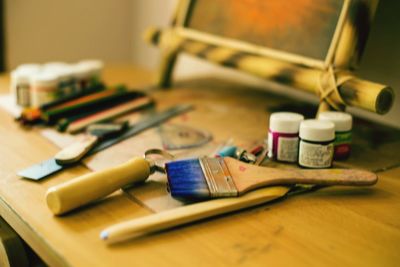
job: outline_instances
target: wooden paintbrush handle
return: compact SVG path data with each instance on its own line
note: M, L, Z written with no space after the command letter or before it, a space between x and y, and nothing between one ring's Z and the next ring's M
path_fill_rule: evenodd
M86 135L80 140L64 148L56 154L54 158L55 158L56 162L62 165L65 164L69 164L77 162L97 143L99 139L97 136L91 135Z
M367 186L375 184L378 178L376 174L372 172L362 170L350 169L281 169L277 168L261 167L243 163L231 158L224 158L224 160L239 192L241 194L253 189L273 185L300 184L336 185L361 186Z
M163 230L191 222L210 217L261 204L285 195L289 189L288 187L271 187L258 190L237 198L226 198L207 201L189 205L158 213L141 218L123 222L109 227L101 232L100 237L108 243L114 243L126 240L140 235Z
M292 170L288 171L281 178L286 183L292 184L297 183L309 184L330 185L337 185L360 186L367 186L374 185L377 181L377 176L375 173L367 171L354 169L328 169L308 170L301 169L297 170Z
M121 165L104 170L87 174L61 184L52 187L47 190L46 197L47 204L49 208L55 215L59 215L98 199L108 195L120 188L131 183L143 181L150 175L150 166L148 161L142 158L137 157Z

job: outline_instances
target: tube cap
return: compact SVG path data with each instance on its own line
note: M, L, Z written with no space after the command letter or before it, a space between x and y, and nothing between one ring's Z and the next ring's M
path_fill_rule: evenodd
M324 142L334 140L335 136L335 126L332 122L312 119L313 120L306 120L301 122L299 135L301 139L304 139L310 141L319 141Z
M269 122L269 129L274 132L289 133L295 133L299 132L299 128L300 122L304 120L304 116L300 114L296 113L288 112L277 112L271 114Z

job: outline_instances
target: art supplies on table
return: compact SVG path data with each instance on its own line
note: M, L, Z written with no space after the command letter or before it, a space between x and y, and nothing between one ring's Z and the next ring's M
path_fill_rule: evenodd
M99 109L95 108L90 111L83 114L60 120L57 126L60 131L64 131L72 134L81 131L90 125L94 123L106 121L110 120L127 113L148 107L154 104L153 100L149 97L144 95L140 96L136 95L132 100L127 93L126 97L113 103L107 104L106 108L102 107Z
M72 121L76 118L80 118L88 116L107 109L130 100L137 99L141 97L147 97L143 93L136 91L129 91L124 89L118 88L112 88L80 98L60 104L47 110L43 113L41 117L45 122L45 123L50 125L61 122L59 120L66 119Z
M308 168L329 168L332 164L333 160L339 160L348 159L350 152L352 121L352 116L346 112L329 111L324 112L320 112L316 120L308 120L304 121L303 115L290 112L280 112L272 113L270 117L270 127L268 137L268 155L270 159L278 161L291 162L297 162L301 167Z
M64 148L56 154L54 158L58 164L65 165L75 163L77 162L84 156L97 144L107 139L112 137L116 137L126 130L128 126L128 122L127 121L120 123L112 123L94 124L89 126L87 130L87 134L82 138L76 142L71 145Z
M255 166L228 157L224 158L218 158L202 157L204 158L173 161L165 164L165 170L167 174L169 190L173 198L188 200L201 200L222 197L236 197L257 188L275 185L292 185L297 183L308 184L367 186L375 184L377 180L376 174L367 171L348 169L304 170L291 169L287 170ZM59 215L106 196L119 189L130 184L144 181L158 169L152 159L136 157L125 163L102 171L90 173L58 185L49 188L46 194L46 201L49 208L54 214Z
M78 92L82 92L101 83L101 74L104 64L99 60L86 60L73 64L69 64L62 62L51 62L44 64L24 64L17 67L11 74L11 93L15 96L17 105L24 107L38 107L43 105L74 94Z
M52 108L56 107L61 104L89 95L95 93L99 92L105 89L105 86L102 84L98 84L83 91L79 92L69 95L48 103L35 108L24 108L20 115L16 120L23 124L33 124L41 122L41 115Z
M234 146L224 146L217 152L216 156L219 157L231 157L239 160L245 162L258 165L262 162L266 156L266 149L268 148L261 146L257 146L255 151L253 152L249 152L246 150L240 147Z
M153 100L148 96L141 92L128 90L124 87L120 87L107 89L99 91L95 91L91 94L85 94L78 97L69 98L64 101L57 101L57 103L51 103L40 108L36 109L28 109L23 112L18 120L23 124L27 124L44 123L48 125L57 125L58 130L73 133L84 130L88 126L94 123L106 121L133 111L148 107L154 104Z
M108 139L102 142L89 151L85 156L85 157L107 148L116 144L147 129L155 126L173 117L191 110L194 107L190 105L178 105L169 108L165 110L152 114L142 119L138 122L132 125L118 137ZM61 165L57 163L53 156L52 158L49 159L20 171L17 174L22 177L33 180L39 180L64 169L69 167L69 165Z

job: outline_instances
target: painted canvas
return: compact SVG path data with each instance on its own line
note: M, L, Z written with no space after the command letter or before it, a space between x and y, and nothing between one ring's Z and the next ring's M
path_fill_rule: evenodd
M186 22L186 27L210 34L251 43L262 47L266 47L323 61L327 55L345 0L266 0L262 1L256 0L195 0L191 2L190 13Z

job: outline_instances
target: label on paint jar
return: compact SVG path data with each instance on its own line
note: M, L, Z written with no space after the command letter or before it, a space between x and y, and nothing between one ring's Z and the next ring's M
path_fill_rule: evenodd
M298 137L279 137L278 139L277 156L277 160L291 162L295 162L297 161L298 151Z
M296 162L298 155L298 143L299 139L298 137L298 133L290 134L274 132L270 131L268 135L268 156L279 161L292 162Z
M299 152L299 164L304 167L315 168L327 168L331 167L333 156L334 151L334 147L333 143L325 145L309 143L308 142L300 141Z
M336 132L336 135L334 145L335 149L334 156L335 159L344 159L348 157L350 153L351 147L352 134L350 130L345 132Z
M21 106L26 107L30 106L30 88L29 84L25 84L21 85L21 84L16 86L16 98L17 104Z

